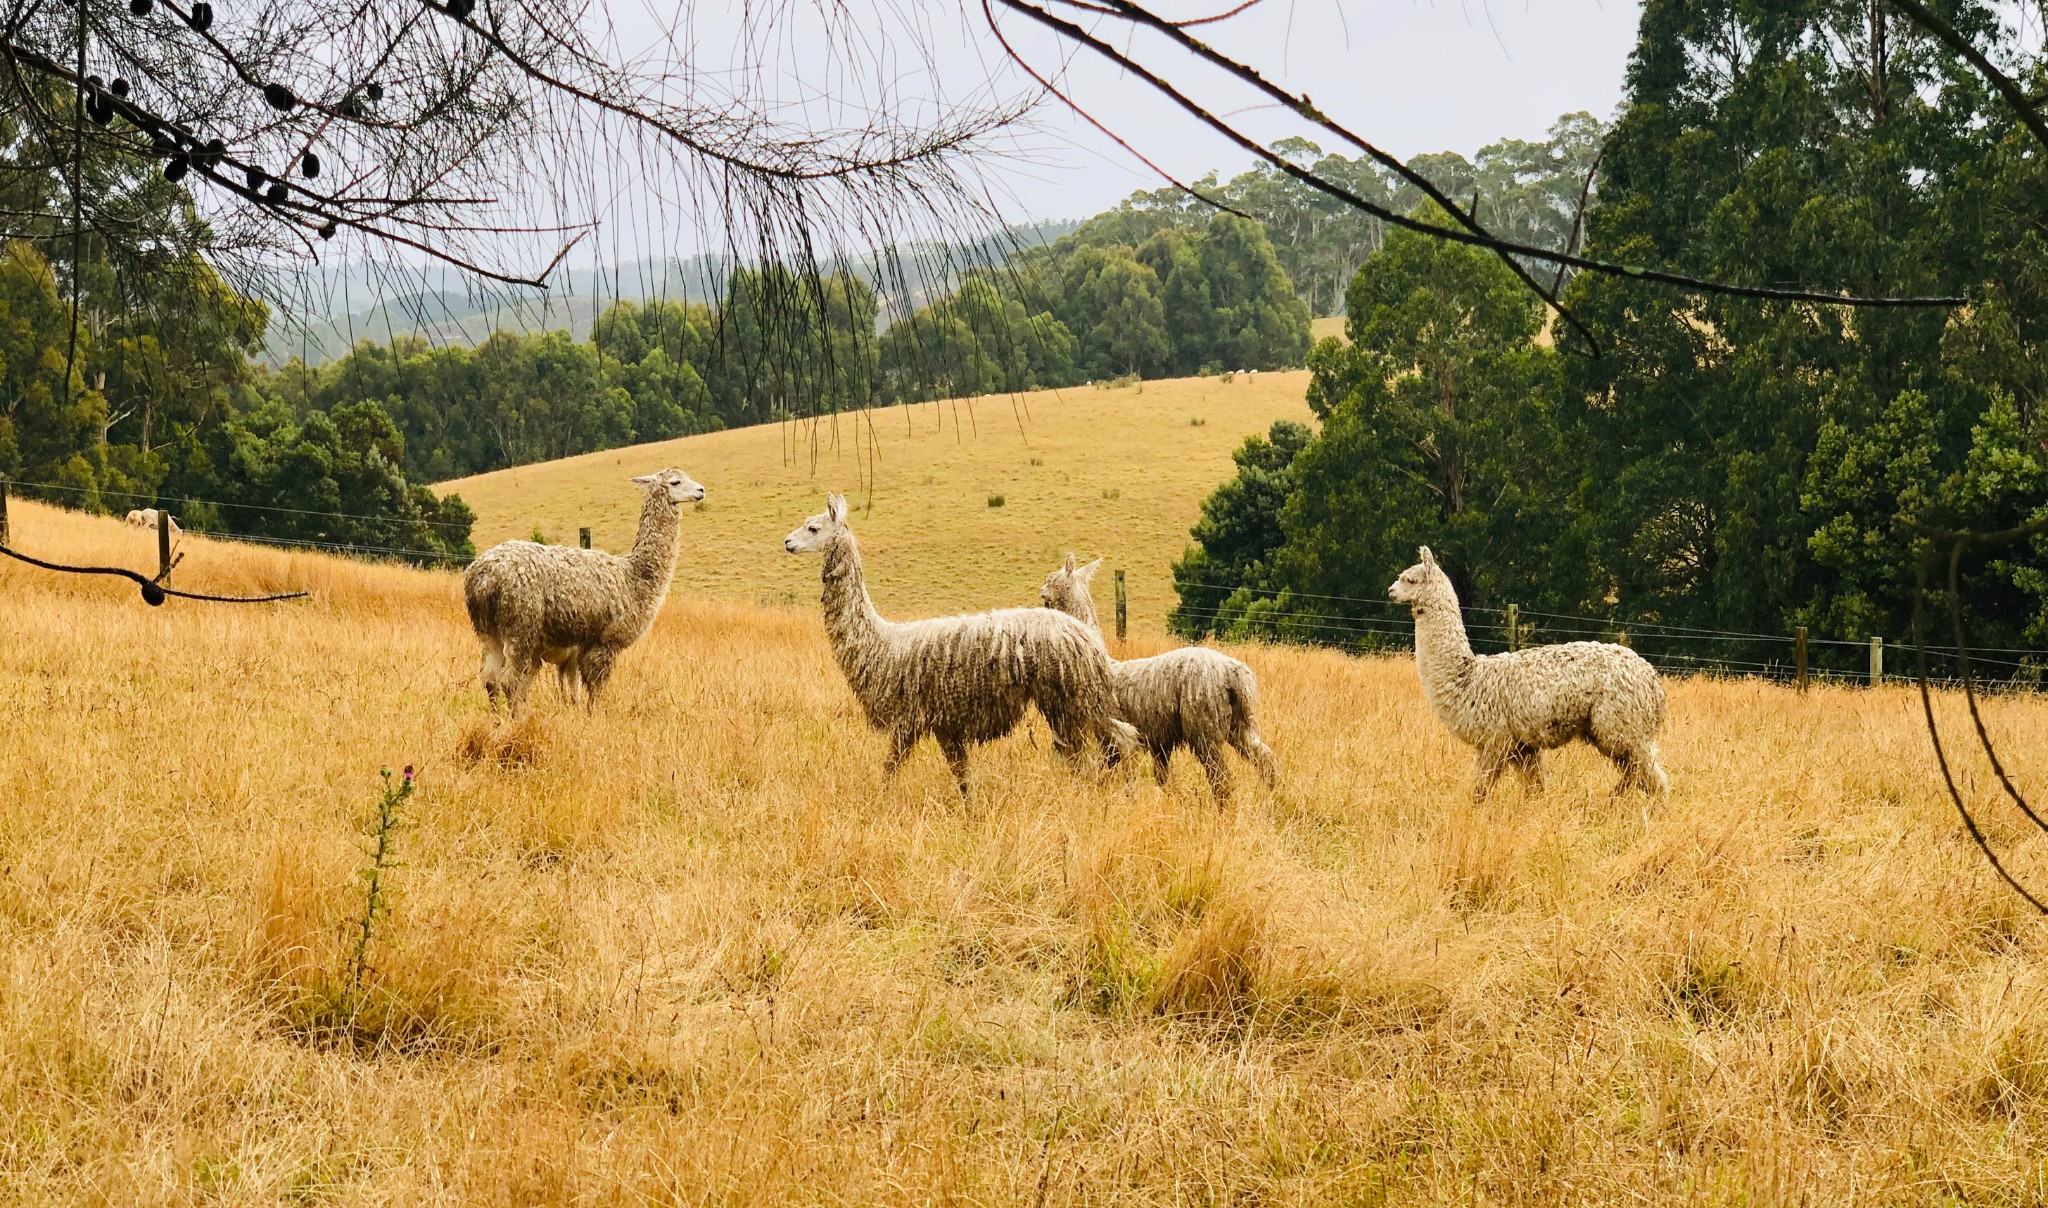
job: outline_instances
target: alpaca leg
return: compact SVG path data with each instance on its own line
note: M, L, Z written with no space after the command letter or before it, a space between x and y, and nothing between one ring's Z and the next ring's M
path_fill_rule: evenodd
M591 710L595 709L600 695L608 681L615 665L615 652L609 648L600 646L584 649L576 658L579 679L585 704Z
M891 732L891 745L883 766L883 775L885 780L893 779L916 743L916 735L908 730L899 729Z
M1525 746L1518 749L1510 761L1529 794L1539 794L1545 789L1542 766L1542 751L1534 747Z
M1170 759L1172 748L1164 744L1147 744L1153 761L1156 782L1163 787L1168 783L1170 775Z
M1473 793L1475 803L1484 802L1498 779L1506 768L1511 748L1496 746L1480 747L1476 754Z
M1270 792L1277 787L1277 762L1271 750L1254 730L1246 728L1237 735L1232 745L1255 768Z
M1211 741L1194 744L1192 749L1207 776L1213 797L1219 810L1226 808L1231 798L1233 778L1225 757L1223 744Z
M482 642L482 664L480 676L487 695L488 706L493 714L503 701L509 709L509 699L504 682L507 664L502 645L495 639L486 638Z
M579 654L572 654L569 658L556 665L557 680L559 692L565 703L575 704L579 698L582 681L579 663Z
M515 718L524 712L530 688L542 662L537 648L519 646L508 648L505 653L506 669L504 682L509 711Z
M955 777L963 802L969 799L968 764L966 744L961 740L956 738L946 738L940 740L941 749L948 765Z

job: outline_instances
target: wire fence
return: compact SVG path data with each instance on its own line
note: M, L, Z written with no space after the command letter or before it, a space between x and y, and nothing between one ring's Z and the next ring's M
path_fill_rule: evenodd
M1622 620L1508 607L1465 607L1465 629L1475 653L1488 654L1573 641L1623 643L1667 673L1758 678L1785 682L1870 683L1909 678L1919 657L1910 644L1885 635L1847 637L1716 629L1651 621ZM1203 630L1226 630L1230 635L1302 641L1364 653L1412 650L1413 624L1408 607L1389 599L1299 592L1249 592L1241 586L1185 581L1177 586L1230 600L1227 605L1206 605L1183 598L1173 616ZM2048 650L2008 647L1973 647L1967 657L1971 674L2006 688L2039 689L2048 679ZM1929 677L1944 683L1960 682L1962 665L1954 649L1928 649Z
M103 499L120 499L163 510L174 504L199 505L215 516L244 511L353 522L398 531L418 526L455 531L467 540L471 526L454 522L241 503L186 496L155 495L10 479L6 486L85 497L96 494ZM180 530L213 539L322 552L415 560L437 565L460 565L468 559L447 549L427 549L372 540L328 540L312 537L296 537L238 531L213 523L195 523L179 512Z
M1852 638L1716 629L1640 620L1625 621L1528 609L1466 606L1465 627L1474 651L1483 654L1571 641L1619 642L1630 646L1664 673L1748 677L1793 683L1804 677L1812 682L1863 683L1905 678L1906 666L1887 672L1883 656L1914 657L1911 646L1878 634ZM1383 597L1271 591L1253 594L1252 608L1205 606L1182 599L1173 614L1206 630L1227 629L1234 635L1298 641L1364 653L1412 650L1413 623L1407 606ZM280 548L458 565L465 559L448 551L393 544L249 533L213 526L186 526L197 536ZM2007 647L1973 647L1968 657L1972 673L2005 688L2039 690L2048 680L2048 650ZM133 500L160 507L170 503L198 504L217 513L236 508L314 518L363 522L399 528L417 525L467 529L452 523L101 490L100 496ZM1929 675L1943 684L1961 681L1960 660L1953 649L1928 649ZM1242 600L1243 586L1185 581L1175 586ZM88 493L84 488L11 479L9 484L41 491Z

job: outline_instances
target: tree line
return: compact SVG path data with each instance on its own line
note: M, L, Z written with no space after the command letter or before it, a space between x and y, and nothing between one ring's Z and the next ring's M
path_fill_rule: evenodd
M1590 255L1751 285L1818 284L1868 294L1959 294L1973 300L1957 311L1861 311L1674 292L1626 278L1581 275L1563 298L1603 345L1597 357L1566 333L1550 346L1536 302L1490 255L1404 232L1389 233L1348 284L1347 345L1326 341L1311 354L1316 429L1282 424L1238 450L1238 473L1205 502L1190 550L1175 568L1181 633L1267 634L1312 642L1386 623L1383 589L1425 542L1440 554L1467 604L1591 617L1665 653L1784 662L1787 645L1722 635L1810 633L1831 640L1910 636L1916 539L1908 520L1945 527L2008 528L2048 509L2048 366L2039 349L2048 328L2048 193L2040 155L2003 104L1869 0L1818 0L1761 8L1724 0L1649 0L1629 70L1627 108L1605 143L1585 241ZM1989 672L2039 675L2018 651L2048 645L2048 541L1965 562L1960 588ZM1958 7L1972 35L2040 76L2041 64L1985 5ZM1815 662L1851 669L1862 651L1817 645Z

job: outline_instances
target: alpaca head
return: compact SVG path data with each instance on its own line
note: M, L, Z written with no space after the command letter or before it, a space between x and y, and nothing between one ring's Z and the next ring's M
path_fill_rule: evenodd
M1100 558L1084 565L1078 565L1074 554L1068 553L1062 566L1049 573L1042 586L1041 595L1043 606L1066 613L1091 623L1095 620L1090 590L1092 579L1100 566Z
M1407 603L1418 613L1430 605L1447 602L1456 607L1455 593L1448 577L1438 564L1429 548L1419 547L1419 562L1404 571L1388 590L1390 598L1399 603Z
M844 533L849 531L846 519L846 499L840 495L832 495L828 497L826 511L812 516L785 538L784 546L786 551L795 554L825 551Z
M647 489L650 494L665 492L667 500L676 504L701 501L705 496L705 488L696 482L681 470L670 468L651 474L633 477L632 482Z

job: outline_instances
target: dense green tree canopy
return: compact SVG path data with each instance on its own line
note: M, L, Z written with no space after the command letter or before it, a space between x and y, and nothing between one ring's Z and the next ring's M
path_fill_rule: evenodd
M2041 338L2048 330L2045 157L1997 100L1911 29L1864 1L1810 0L1761 8L1728 0L1649 0L1630 70L1628 106L1602 145L1597 200L1585 223L1590 255L1742 283L1824 285L1866 294L1964 294L1974 301L1958 311L1868 311L1684 293L1630 279L1587 275L1572 281L1566 299L1603 344L1598 358L1569 343L1560 357L1532 339L1540 315L1500 266L1468 251L1391 234L1349 289L1351 348L1318 348L1312 397L1324 428L1290 463L1287 499L1271 514L1285 538L1206 625L1190 613L1184 629L1253 627L1317 636L1332 615L1363 626L1386 583L1425 541L1439 551L1473 605L1509 602L1631 630L1660 654L1713 653L1750 663L1786 660L1788 646L1679 631L1785 634L1802 624L1826 642L1908 634L1913 540L1905 520L2001 529L2048 509L2048 431L2043 430ZM1577 197L1558 164L1591 160L1595 128L1561 122L1552 149L1501 143L1484 155L1469 183L1498 224L1565 241ZM1970 563L1964 593L1987 646L2048 644L2048 544ZM1987 5L1961 4L1954 14L1973 38L2038 80L2040 63ZM1844 665L1861 653L1823 645L1816 659ZM1186 564L1209 556L1203 528ZM1430 169L1446 188L1461 184L1440 163Z

